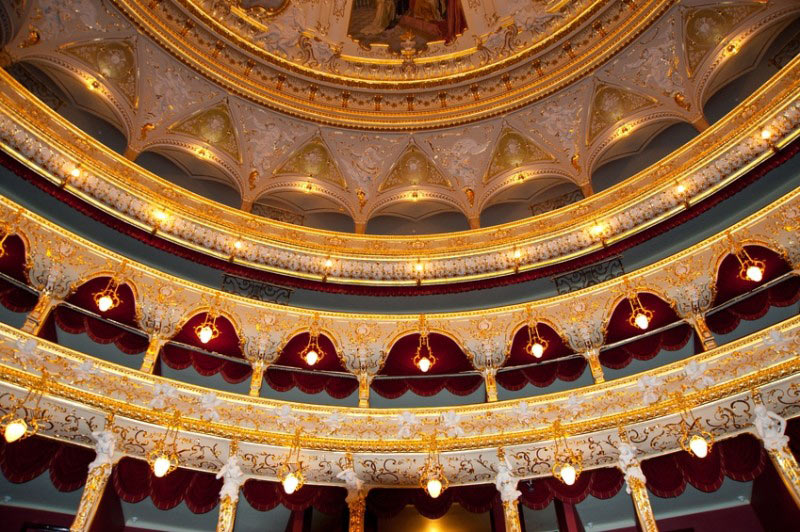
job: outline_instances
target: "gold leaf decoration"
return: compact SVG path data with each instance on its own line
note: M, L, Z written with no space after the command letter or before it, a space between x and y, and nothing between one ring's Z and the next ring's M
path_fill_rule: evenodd
M599 83L595 88L589 113L589 123L587 139L587 145L592 143L602 131L612 126L627 116L631 115L640 110L657 105L656 100L619 87Z
M452 184L438 169L425 153L414 144L410 144L392 167L386 178L379 187L380 192L399 187L423 185L430 185L441 186L452 190Z
M706 57L710 51L717 47L731 30L747 17L764 7L764 5L752 4L750 5L726 6L709 6L697 8L688 11L685 21L685 38L688 70L691 77L699 65Z
M241 161L237 138L230 112L225 103L220 103L212 108L201 110L171 126L168 130L185 134L196 138L229 154L237 160Z
M522 135L510 128L506 128L501 134L493 152L489 167L483 182L487 183L496 176L506 171L536 162L555 160L550 154Z
M285 175L294 175L298 174L334 184L344 189L348 188L347 184L323 140L319 137L315 137L290 156L287 161L274 171L274 176Z
M134 46L131 42L123 40L121 41L109 41L80 44L66 46L63 51L87 64L118 89L128 99L132 106L137 106L137 72Z

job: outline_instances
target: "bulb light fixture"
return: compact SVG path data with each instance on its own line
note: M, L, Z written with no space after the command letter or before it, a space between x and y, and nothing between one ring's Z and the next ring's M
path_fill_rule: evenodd
M148 462L155 477L160 478L167 476L177 468L179 464L179 459L177 451L177 438L180 427L180 413L176 411L162 438L158 440L148 455Z
M739 271L739 278L743 280L756 283L760 283L763 279L765 271L766 265L763 260L755 259L748 253L744 246L734 240L730 234L728 236L734 250L734 254L740 266Z
M528 341L525 347L526 353L538 359L542 358L549 345L549 341L541 337L538 331L538 324L530 321L527 327L528 335Z
M122 301L118 292L119 284L112 275L104 289L94 294L93 297L95 304L102 314L119 306Z
M304 484L305 480L303 472L303 465L300 459L300 430L298 429L295 433L294 439L287 456L278 471L278 476L285 494L290 495L301 489Z
M710 452L715 442L713 435L700 427L699 419L694 417L685 409L681 411L680 427L681 433L679 442L683 450L689 453L694 457L702 459L706 458ZM676 401L683 405L681 396L677 396Z
M217 317L211 309L206 313L202 322L194 327L194 331L201 343L206 344L220 335L220 331L216 324Z
M42 369L40 380L30 388L24 398L11 406L5 415L0 418L0 429L6 442L11 443L27 438L37 433L40 425L44 420L41 402L43 395L47 388L48 378L47 370ZM30 408L25 405L32 404Z
M433 353L429 343L429 337L427 328L423 328L420 333L418 344L413 361L414 365L423 373L427 373L436 363L437 359Z
M631 313L628 320L630 325L641 330L648 330L654 316L653 311L644 307L637 293L633 293L628 299L631 309Z
M554 455L554 463L552 468L552 472L555 478L569 486L573 485L581 475L583 466L582 457L579 452L570 449L567 442L566 435L561 429L560 423L556 421L553 428L555 436L554 439L555 446Z
M436 434L434 433L431 439L431 448L425 462L420 475L419 482L420 488L424 490L430 497L436 499L449 487L449 481L444 473L444 469L441 463L436 444Z
M309 340L305 348L300 352L300 356L308 366L313 366L323 359L325 354L319 344L319 339L320 333L319 328L318 315L315 313L310 329Z

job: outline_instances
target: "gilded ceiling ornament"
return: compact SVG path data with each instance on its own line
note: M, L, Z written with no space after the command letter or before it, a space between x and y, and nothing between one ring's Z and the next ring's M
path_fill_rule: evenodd
M450 180L445 177L423 151L412 142L401 155L379 187L380 192L399 187L430 185L445 187L449 189L453 188Z
M275 177L284 175L291 176L302 175L330 183L346 189L347 184L323 139L317 135L296 151L279 167L273 173Z
M504 128L494 149L488 170L484 177L484 183L488 183L492 178L506 171L536 162L555 160L551 155L534 143L519 133L509 128Z
M612 126L624 118L646 108L655 106L658 102L654 99L622 88L601 83L596 85L589 113L589 124L587 132L587 145L591 144L602 131Z
M132 106L136 107L138 95L137 90L137 71L135 46L129 41L125 40L93 42L86 44L69 45L63 48L64 52L82 61L90 66L124 94Z
M252 14L260 16L274 16L282 10L289 4L289 0L235 0L235 5L247 11Z
M221 102L213 107L201 110L169 127L170 131L181 133L194 137L229 154L236 160L242 162L236 133L227 103Z
M767 3L755 3L748 5L739 5L727 6L723 5L695 8L688 11L685 20L685 42L689 74L693 75L700 63L706 58L707 54L719 45L732 29L750 15L765 8Z

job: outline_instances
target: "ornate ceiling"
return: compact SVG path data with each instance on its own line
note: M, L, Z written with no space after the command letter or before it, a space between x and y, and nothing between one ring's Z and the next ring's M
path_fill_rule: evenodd
M408 23L401 18L406 44L392 36L353 34L352 15L364 6L354 0L292 3L269 10L261 2L41 0L23 3L24 29L6 48L11 60L34 65L46 72L75 102L119 127L127 139L127 156L134 159L145 150L164 154L189 169L187 158L215 169L206 173L238 190L245 211L260 201L296 212L338 212L354 219L356 232L363 232L369 220L384 213L413 220L441 212L460 212L477 228L482 211L495 203L544 197L554 183L568 184L590 195L592 171L608 161L636 150L662 128L682 121L704 130L703 104L717 88L753 65L766 45L800 10L796 2L733 2L722 5L700 1L499 3L463 1L465 28L451 38L434 39L435 29L418 29L410 45Z

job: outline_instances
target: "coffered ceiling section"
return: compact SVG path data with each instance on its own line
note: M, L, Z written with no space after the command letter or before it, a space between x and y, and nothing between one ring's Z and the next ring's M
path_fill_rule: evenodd
M177 150L216 166L236 184L245 210L274 194L309 193L324 198L331 211L349 213L358 227L399 201L431 200L476 221L483 209L515 194L512 189L532 181L557 179L591 194L592 171L618 154L633 151L642 138L679 121L707 128L702 109L711 92L752 66L752 59L799 13L800 4L790 0L763 2L736 0L722 4L701 0L616 2L608 0L566 2L485 2L450 0L440 13L440 3L421 4L409 13L381 13L353 0L322 2L288 1L271 8L263 2L192 0L34 0L28 4L24 30L5 48L13 60L37 66L90 111L112 120L128 139L128 157L152 150L174 158Z

